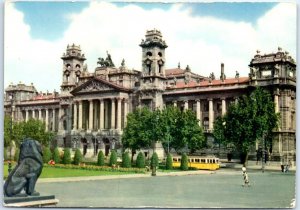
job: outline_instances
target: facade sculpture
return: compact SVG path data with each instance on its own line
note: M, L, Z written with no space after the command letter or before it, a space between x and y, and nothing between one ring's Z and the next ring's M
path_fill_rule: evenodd
M243 77L237 73L234 78L226 78L224 63L221 64L221 75L219 80L211 73L208 77L195 74L189 65L185 70L179 66L171 70L165 68L166 59L165 54L168 47L159 30L155 29L146 32L146 36L139 45L142 49L142 70L127 69L123 61L120 68L115 67L109 54L106 59L99 59L98 66L92 74L85 68L85 58L81 51L80 46L72 45L67 47L66 53L61 57L63 61L61 92L42 94L37 93L35 89L28 90L28 86L12 85L6 88L6 97L5 110L9 113L10 108L9 95L14 93L13 114L15 120L27 120L31 118L36 118L44 121L47 129L56 133L55 144L60 147L80 148L85 156L92 156L102 150L107 156L112 149L121 149L121 136L126 123L126 115L139 107L147 106L151 109L162 108L169 105L176 106L183 110L190 109L194 111L200 124L203 128L207 139L207 148L199 153L215 154L220 152L219 146L215 144L212 134L214 121L217 117L225 114L227 107L254 86L261 86L269 90L273 97L275 105L275 111L281 114L280 130L274 132L275 137L271 151L274 161L284 158L295 159L295 132L296 128L295 124L296 114L295 106L296 96L296 64L292 57L280 49L275 53L261 55L258 50L249 64L250 70L249 76ZM29 95L28 98L19 98L25 94ZM258 142L254 151L260 146ZM226 147L223 152L226 156Z

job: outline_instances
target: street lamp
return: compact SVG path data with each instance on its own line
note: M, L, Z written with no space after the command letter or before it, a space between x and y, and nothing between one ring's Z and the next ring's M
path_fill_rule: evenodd
M9 96L11 108L10 123L10 148L9 146L10 152L10 160L8 164L8 172L9 174L12 170L12 128L13 124L12 126L13 120L13 95L12 92Z

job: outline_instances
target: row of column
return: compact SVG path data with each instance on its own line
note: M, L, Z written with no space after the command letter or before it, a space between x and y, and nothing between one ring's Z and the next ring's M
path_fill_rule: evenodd
M50 109L44 109L45 111L45 127L46 131L50 130L48 129L49 125L49 110L52 110L52 131L55 131L56 115L56 109L54 108ZM33 109L26 109L25 112L25 121L27 122L29 119L29 111L33 112L32 113L32 117L33 119L37 119L42 121L43 120L42 115L42 109L38 109L38 116L35 116L35 111L37 110Z
M112 98L111 101L111 114L110 119L111 125L111 129L117 129L121 130L122 118L122 101L124 101L124 126L126 123L126 118L128 111L128 103L127 99L117 98ZM74 104L74 114L73 129L77 129L81 130L83 129L82 124L83 126L83 100L77 100ZM94 116L93 112L94 108L94 103L95 99L88 100L89 103L89 107L88 130L93 130L94 122ZM106 119L108 119L108 112L107 110L104 114L104 101L106 99L98 99L100 102L100 110L99 117L100 129L104 129L104 115L105 113L106 115ZM116 114L117 116L117 124L116 121ZM116 109L116 104L117 106L117 112ZM78 110L78 116L77 113L77 108ZM77 126L77 122L78 120L78 124Z
M209 105L209 115L208 113L209 121L209 130L211 130L213 129L214 117L213 103L213 99L211 98L208 99ZM202 112L201 111L201 104L200 99L196 99L196 114L198 121L199 119L199 124L201 125ZM226 112L226 102L225 98L222 98L221 101L222 102L221 111L221 112L223 116ZM185 100L184 103L184 110L187 110L188 108L188 100ZM176 108L177 104L177 101L173 101L173 104Z

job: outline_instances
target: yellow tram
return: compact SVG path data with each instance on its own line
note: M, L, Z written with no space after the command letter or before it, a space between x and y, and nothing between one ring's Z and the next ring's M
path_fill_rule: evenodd
M206 170L216 170L220 168L220 165L219 158L217 158L213 156L190 156L189 158L188 156L188 161L189 165L187 166L194 168ZM173 157L173 167L180 167L181 161L181 157Z

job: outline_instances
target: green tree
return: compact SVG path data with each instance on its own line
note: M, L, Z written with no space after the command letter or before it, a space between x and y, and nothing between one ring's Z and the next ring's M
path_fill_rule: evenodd
M136 160L136 167L139 168L145 168L145 157L143 153L141 152L139 152Z
M159 165L159 161L158 156L156 152L154 152L151 158L151 164L150 162L151 166L150 164L151 168L154 166L154 167L158 167Z
M113 166L117 164L117 154L115 150L112 150L110 156L109 166Z
M14 156L14 160L17 161L19 160L19 155L20 151L18 147L16 147L15 150Z
M82 161L83 157L80 150L77 148L75 152L73 162L75 165L79 165Z
M105 164L105 158L103 153L101 149L99 153L98 152L97 165L100 166L104 166Z
M52 155L51 151L49 147L44 147L43 152L43 163L48 163L51 159Z
M4 154L4 159L5 161L8 160L8 155L7 152L8 154L7 149L5 146L3 150Z
M14 131L10 129L14 127L14 124L12 124L11 119L12 118L8 115L7 114L4 118L4 147L8 147L12 145L10 145L11 141L11 131Z
M127 117L127 123L125 128L124 129L122 137L122 144L124 148L125 149L130 148L132 152L133 152L142 148L149 148L153 140L153 129L151 129L152 112L147 108L141 108L143 109L138 109L133 112L128 114Z
M130 168L131 166L131 161L129 155L129 153L128 152L124 152L122 155L122 167L126 168Z
M185 171L188 170L189 166L188 168L188 156L184 153L183 155L182 153L181 162L180 169Z
M125 149L129 148L134 151L144 148L149 148L155 141L161 141L165 149L174 148L177 152L184 148L189 148L191 153L201 148L205 140L202 129L199 125L198 121L194 112L190 110L181 111L176 107L170 106L162 110L157 109L152 112L147 108L138 109L132 113L128 114L127 119L127 125L124 130L122 138L122 142Z
M172 170L173 168L173 163L171 154L170 153L167 155L166 162L166 169L168 170Z
M56 164L62 163L61 162L61 158L60 153L58 148L56 147L53 152L53 159Z
M54 133L46 131L45 128L45 123L37 119L29 119L26 123L25 121L19 122L13 122L12 139L17 144L15 145L20 146L22 140L26 138L31 138L38 141L44 146L49 146L50 141L53 139ZM10 138L10 118L6 116L5 121L5 144L7 144Z
M244 157L242 161L245 166L248 158L248 153L251 147L254 146L257 140L262 140L264 135L268 147L272 144L272 133L274 129L277 129L278 125L279 118L279 114L275 112L275 108L274 103L269 92L260 88L256 88L254 91L247 95L245 95L239 99L237 104L233 104L228 108L227 112L223 117L216 120L214 124L214 135L217 140L225 145L231 144L235 145L236 149L242 153Z
M64 152L62 160L62 163L65 164L71 164L72 161L71 158L70 148L66 148L65 147Z

